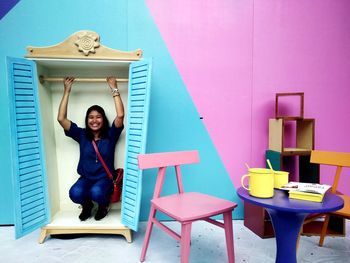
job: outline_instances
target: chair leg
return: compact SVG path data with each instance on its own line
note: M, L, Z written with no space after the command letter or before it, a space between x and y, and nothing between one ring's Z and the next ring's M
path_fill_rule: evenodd
M181 263L187 263L189 262L190 250L191 232L191 230L192 222L183 223L181 229Z
M327 231L329 220L330 216L329 218L329 215L326 215L322 228L319 242L319 246L321 246L322 248L324 241Z
M234 243L233 234L232 215L232 211L229 211L224 213L224 224L226 241L228 257L228 262L230 263L234 263Z
M151 234L153 227L153 218L154 218L156 213L156 209L151 204L151 208L148 221L146 230L144 240L142 249L141 254L140 260L142 263L145 259L145 258L147 251L150 239Z
M302 225L299 232L296 245L296 251L297 251L299 246L300 240L303 230L303 225Z

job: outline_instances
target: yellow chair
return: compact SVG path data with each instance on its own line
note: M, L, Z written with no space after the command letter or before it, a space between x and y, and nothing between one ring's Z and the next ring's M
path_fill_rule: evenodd
M324 220L320 236L319 246L323 246L325 236L326 236L330 216L334 215L338 217L342 217L350 220L350 196L341 194L337 191L338 185L340 178L341 172L343 167L350 167L350 153L338 152L323 151L313 150L311 153L311 157L310 162L322 165L336 166L336 171L332 185L331 192L339 195L344 201L344 207L337 211L321 215L316 215L304 221L304 225L324 215Z

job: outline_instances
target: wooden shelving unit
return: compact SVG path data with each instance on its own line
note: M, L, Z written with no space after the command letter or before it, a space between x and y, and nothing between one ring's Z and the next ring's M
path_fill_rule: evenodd
M289 177L289 181L296 180L301 182L316 183L320 183L319 176L320 170L319 165L310 163L310 156L311 152L315 147L315 119L304 118L304 93L276 93L276 103L275 118L269 119L269 148L266 152L266 159L270 160L274 170L282 170L290 172ZM244 205L244 225L256 234L262 238L267 238L274 237L273 227L269 216L265 209L245 202ZM300 97L299 112L292 115L284 115L281 110L280 99L289 96L296 96ZM341 218L331 217L330 220L329 234L336 236L345 236L345 220ZM302 235L320 235L322 222L314 221L303 226ZM297 171L293 175L289 165L292 161L296 162Z

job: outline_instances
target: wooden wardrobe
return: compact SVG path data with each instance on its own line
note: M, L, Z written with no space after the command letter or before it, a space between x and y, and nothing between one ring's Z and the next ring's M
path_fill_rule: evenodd
M137 165L137 155L145 152L146 143L151 81L151 60L143 59L141 50L126 52L107 48L101 44L99 35L92 31L78 31L57 45L46 47L28 47L26 58L7 57L8 73L8 90L10 102L12 171L14 187L16 238L20 237L36 229L41 227L40 243L44 242L47 235L54 234L92 233L117 234L123 235L128 242L132 241L131 230L137 231L140 208L142 174ZM77 123L80 127L84 127L84 120L87 108L94 104L102 105L111 123L114 119L116 114L112 97L106 80L106 76L116 76L126 112L124 124L125 128L116 146L115 167L124 168L124 177L122 199L120 203L113 204L107 217L100 221L96 221L92 218L82 222L77 218L82 209L69 199L69 188L78 179L77 168L79 157L79 144L65 136L63 130L56 120L58 108L63 92L63 80L64 76L74 76L76 79L73 86L68 107L68 118Z

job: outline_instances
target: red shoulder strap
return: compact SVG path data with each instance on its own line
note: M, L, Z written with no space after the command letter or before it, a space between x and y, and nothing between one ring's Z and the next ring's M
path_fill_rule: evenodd
M92 144L99 159L107 173L110 178L113 179L113 177L107 166L104 161L99 151L95 141L93 140L92 139Z

